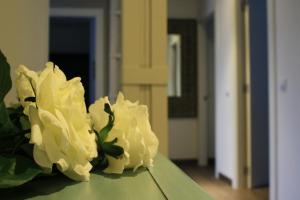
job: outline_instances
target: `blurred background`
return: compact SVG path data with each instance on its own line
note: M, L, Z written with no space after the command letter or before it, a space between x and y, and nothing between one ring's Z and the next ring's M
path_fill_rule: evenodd
M47 61L52 61L64 71L68 79L79 75L85 88L85 99L87 106L102 96L109 96L113 101L119 91L123 91L126 97L133 101L138 100L149 107L150 119L153 129L160 141L160 152L171 159L202 187L216 199L292 199L299 199L300 192L297 188L299 178L300 160L298 155L300 138L299 131L300 96L299 77L300 73L299 60L300 49L299 38L300 33L299 18L300 1L294 0L103 0L3 0L0 4L0 47L12 65L12 74L14 78L14 68L22 63L35 70L41 70ZM7 104L16 101L14 89L6 99Z

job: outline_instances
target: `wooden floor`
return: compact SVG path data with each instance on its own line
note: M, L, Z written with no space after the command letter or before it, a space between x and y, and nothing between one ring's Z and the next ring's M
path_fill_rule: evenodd
M238 189L236 190L231 188L230 184L225 181L219 180L214 177L214 172L213 167L198 167L196 162L174 162L178 166L186 173L196 182L208 193L216 200L268 200L268 188L251 189Z

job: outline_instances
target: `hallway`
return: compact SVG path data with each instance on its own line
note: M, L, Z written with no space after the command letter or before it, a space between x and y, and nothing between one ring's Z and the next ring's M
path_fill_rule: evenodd
M250 190L248 189L240 189L236 190L231 187L226 181L216 179L214 176L213 167L198 167L196 161L175 161L176 165L182 169L186 173L196 182L209 194L216 200L254 200L267 200L269 196L268 193L268 188L262 188Z

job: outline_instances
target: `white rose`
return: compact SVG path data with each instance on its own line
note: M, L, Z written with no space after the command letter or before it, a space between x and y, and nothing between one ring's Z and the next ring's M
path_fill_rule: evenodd
M30 143L34 144L34 149L33 154L35 162L47 171L51 171L53 164L56 164L59 170L71 179L79 181L85 181L89 180L89 172L92 168L90 161L97 156L97 146L95 140L95 134L89 132L91 128L84 101L84 89L79 78L74 78L68 81L62 71L52 63L47 63L45 68L42 72L38 73L29 70L24 66L20 66L17 70L17 78L16 82L18 95L19 95L20 101L24 108L24 113L28 115L31 123L31 128ZM35 97L36 102L29 102L25 100L29 97Z
M158 146L158 140L152 130L149 122L149 118L147 106L143 105L138 105L138 103L133 103L124 99L123 93L119 93L116 103L111 106L115 116L115 121L113 127L105 141L111 141L115 138L119 139L116 144L124 149L124 155L118 159L107 155L109 164L103 172L110 173L122 173L125 168L132 168L135 170L141 166L147 167L152 166L154 158L157 152ZM104 112L104 104L109 102L107 97L98 100L92 105L89 108L90 116L95 129L98 133L103 127L105 127L108 121L108 114Z

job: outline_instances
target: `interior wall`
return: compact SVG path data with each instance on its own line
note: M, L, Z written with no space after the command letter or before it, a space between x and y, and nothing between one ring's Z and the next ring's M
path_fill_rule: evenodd
M183 0L185 1L179 0L168 0L168 17L171 18L178 18L197 19L199 16L199 0Z
M269 62L270 88L270 104L271 130L270 134L271 140L271 185L271 200L290 199L298 199L300 195L299 185L300 175L299 171L300 167L300 159L299 155L300 147L299 143L300 139L300 133L299 135L300 125L299 121L300 115L300 78L299 80L300 69L299 65L300 43L299 37L300 33L299 21L300 17L299 9L300 5L300 1L286 0L288 1L274 0L268 0L269 11L268 15L269 25L269 46L270 58Z
M215 36L216 46L215 53L216 59L215 80L216 78L215 86L216 108L215 112L216 120L216 175L220 174L224 175L232 180L233 187L238 187L238 152L239 130L239 103L238 101L239 97L238 84L239 80L238 75L239 67L240 48L239 50L238 16L237 14L240 7L238 0L223 0L221 1L216 1L215 20Z
M43 68L45 63L48 61L48 33L49 1L47 0L39 1L41 0L28 0L24 1L14 0L10 0L1 2L0 11L0 23L1 27L0 48L6 56L11 66L11 74L14 83L14 76L16 67L20 64L24 64L34 70L39 70ZM6 98L6 103L11 102L16 102L17 100L15 90L13 84L13 89Z
M197 159L198 155L198 122L197 118L178 118L170 119L169 117L169 157L172 159ZM186 1L178 0L168 0L168 18L181 19L198 19L199 13L198 0L184 0Z
M187 118L185 119L169 119L168 126L169 124L169 157L172 159L196 159L198 154L197 149L198 151L198 146L197 139L198 141L197 131L198 127L196 118L192 118L192 119Z

